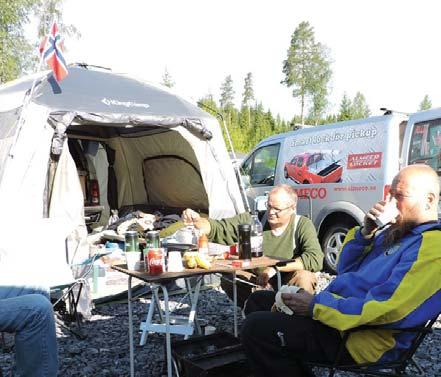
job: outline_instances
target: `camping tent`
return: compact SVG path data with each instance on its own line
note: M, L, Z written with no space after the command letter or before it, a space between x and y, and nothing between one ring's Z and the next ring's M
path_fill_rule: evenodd
M110 208L134 208L138 206L183 208L189 207L207 211L212 219L233 215L244 210L243 203L233 169L228 156L219 125L216 119L192 104L166 90L127 76L82 64L70 66L68 77L59 83L47 72L28 77L0 86L0 206L3 217L0 221L2 233L10 236L0 239L0 254L24 255L23 247L32 249L33 256L43 265L50 261L61 266L65 248L64 239L68 240L68 255L71 261L78 253L84 254L86 233L82 190L76 167L67 147L67 140L73 138L98 142L104 146L108 160L102 175L107 181L107 202ZM42 284L54 285L54 271L63 270L54 264L46 275L38 273ZM30 89L35 78L36 86L29 101ZM32 240L26 237L32 227ZM23 274L32 274L23 266Z

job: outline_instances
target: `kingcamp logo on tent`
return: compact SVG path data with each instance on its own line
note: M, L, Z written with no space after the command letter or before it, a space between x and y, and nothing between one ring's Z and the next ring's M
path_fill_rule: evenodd
M123 106L128 108L133 107L142 107L147 109L151 106L149 104L137 103L128 101L124 102L114 99L103 98L101 101L103 103L109 106L112 105L119 106Z

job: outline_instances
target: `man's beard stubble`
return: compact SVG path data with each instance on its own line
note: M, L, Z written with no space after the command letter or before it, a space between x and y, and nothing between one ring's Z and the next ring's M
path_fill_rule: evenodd
M414 220L405 220L400 216L396 223L392 224L386 229L383 241L383 245L387 248L392 246L396 244L406 235L414 228L418 225Z

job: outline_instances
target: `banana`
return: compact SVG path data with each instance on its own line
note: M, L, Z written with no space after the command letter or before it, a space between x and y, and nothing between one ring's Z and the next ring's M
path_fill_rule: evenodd
M185 252L183 255L183 260L186 268L191 269L193 269L197 267L197 263L195 258L197 254L197 252Z
M195 257L196 262L198 266L204 269L210 269L211 265L210 261L205 257L199 254L198 253Z

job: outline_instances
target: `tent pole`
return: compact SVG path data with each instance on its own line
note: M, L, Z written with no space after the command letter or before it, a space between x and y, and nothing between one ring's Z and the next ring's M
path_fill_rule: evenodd
M224 120L224 118L221 113L220 113L208 106L201 102L198 102L198 105L207 109L215 113L220 119L223 127L227 136L228 142L231 149L231 151L235 160L237 159L235 152L230 135L229 131ZM234 164L232 169L236 170L236 174L238 178L240 190L245 203L245 208L247 212L251 212L250 206L248 200L245 190L245 186L243 182L242 176L240 173L239 167L235 164Z

